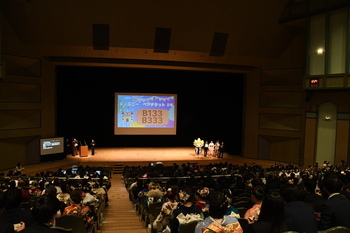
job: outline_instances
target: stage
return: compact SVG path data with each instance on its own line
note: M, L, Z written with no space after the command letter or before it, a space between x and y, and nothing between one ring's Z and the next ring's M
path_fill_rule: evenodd
M81 157L78 155L72 156L67 154L67 159L75 161L84 162L146 162L169 161L190 161L195 160L199 162L202 161L216 161L221 159L209 156L205 157L204 158L203 153L200 155L195 154L194 148L190 147L178 147L174 148L164 147L156 147L158 148L150 147L149 148L145 147L117 148L95 148L95 154L91 156L91 151L89 151L89 155L86 157ZM230 155L225 154L224 157L228 157Z
M105 148L95 148L95 154L91 156L91 151L89 150L88 156L82 157L78 155L73 156L70 154L66 155L66 158L62 160L51 161L33 165L23 164L25 169L24 173L31 175L41 171L54 170L61 168L65 169L73 165L112 167L116 164L120 164L124 166L143 166L147 165L151 162L162 162L165 166L169 166L175 163L181 164L184 163L196 163L201 166L213 163L227 162L236 165L250 164L254 163L264 167L269 167L276 163L275 161L254 159L236 155L230 155L225 152L223 159L210 156L204 157L203 154L197 155L194 150L194 147L171 147L173 148L165 147L131 147L127 148L115 147L109 147ZM2 171L6 174L10 169Z

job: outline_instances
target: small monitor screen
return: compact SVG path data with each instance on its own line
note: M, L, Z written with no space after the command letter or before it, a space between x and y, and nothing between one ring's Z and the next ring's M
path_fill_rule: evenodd
M62 137L59 137L55 138L46 138L40 139L40 151L41 155L54 154L63 153L64 151L64 138Z

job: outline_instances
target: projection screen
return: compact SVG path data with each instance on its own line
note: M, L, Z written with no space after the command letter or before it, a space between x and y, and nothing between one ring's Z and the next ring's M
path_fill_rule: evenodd
M143 93L115 93L115 103L114 126L114 135L176 135L176 124L177 102L177 94L165 94Z

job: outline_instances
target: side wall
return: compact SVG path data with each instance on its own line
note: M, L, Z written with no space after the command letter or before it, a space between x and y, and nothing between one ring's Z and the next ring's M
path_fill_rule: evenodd
M295 35L293 40L285 51L272 63L263 66L248 74L246 78L245 97L245 117L243 154L247 157L252 158L265 159L298 164L303 164L304 160L304 112L305 102L304 92L302 86L305 67L306 35L306 30L300 29Z
M336 105L337 109L337 115L332 117L331 121L336 120L335 129L336 133L334 157L334 165L338 164L343 160L346 162L348 162L350 158L350 150L349 146L350 130L350 91L324 91L320 90L318 91L311 92L307 95L309 96L308 101L306 105L306 129L305 134L307 147L305 147L305 158L309 158L309 161L316 162L316 154L317 141L322 143L322 139L317 140L317 136L318 124L319 117L323 117L318 114L319 109L319 105L326 102L330 102ZM324 161L317 161L319 163Z
M55 137L55 93L51 90L55 90L54 66L49 62L42 58L35 56L35 53L30 51L22 45L6 22L2 22L2 50L1 48L2 61L5 67L5 74L3 78L0 82L0 146L1 150L0 155L0 170L14 168L19 161L24 165L29 164L35 164L40 162L39 140L43 137Z

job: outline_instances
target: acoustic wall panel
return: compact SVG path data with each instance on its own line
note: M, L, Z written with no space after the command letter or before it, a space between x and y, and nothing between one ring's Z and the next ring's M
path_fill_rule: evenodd
M41 124L40 125L41 119L41 114L40 110L0 110L0 130L5 130L24 129L39 128Z
M261 92L260 95L260 106L263 107L268 107L289 108L301 108L302 106L303 98L303 94L300 92L284 92L274 91L276 92L270 91L272 92Z
M280 114L260 114L259 119L259 127L265 129L281 130L294 131L300 131L301 129L302 119L300 115Z
M299 163L301 159L300 156L300 150L301 142L299 138L282 137L262 135L259 136L258 158L265 159L295 163ZM288 147L288 150L284 149Z
M261 73L261 85L264 86L289 85L302 85L303 83L303 79L304 71L301 69L279 69L277 70L262 70Z
M7 75L25 76L32 77L41 77L41 60L35 58L18 56L7 54L3 54L2 56L5 64L5 71Z
M40 99L41 86L37 84L9 83L4 82L0 82L0 102L19 103L39 103L41 98Z

